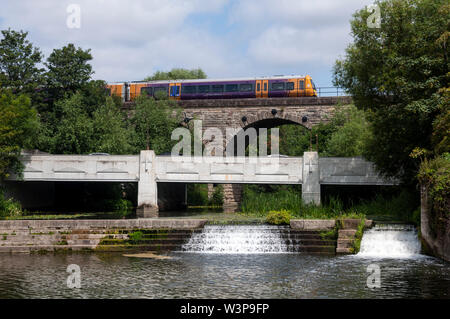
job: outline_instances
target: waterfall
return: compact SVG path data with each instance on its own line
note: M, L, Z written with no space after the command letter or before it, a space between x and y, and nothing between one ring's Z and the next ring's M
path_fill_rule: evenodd
M206 225L201 233L195 233L186 244L182 245L182 250L186 252L218 253L229 254L247 254L270 253L280 253L289 252L290 248L288 242L285 238L286 227L280 226L258 225L246 225L226 226Z
M403 224L377 224L376 226L364 233L361 243L360 251L357 255L362 257L397 258L406 258L416 256L420 254L421 247L417 236L417 232L414 226Z

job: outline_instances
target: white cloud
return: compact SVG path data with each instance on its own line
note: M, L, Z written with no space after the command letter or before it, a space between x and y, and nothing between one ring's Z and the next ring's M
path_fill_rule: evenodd
M328 72L337 56L343 52L349 41L349 21L354 11L371 2L367 0L348 0L344 1L326 0L307 1L303 0L249 0L229 3L225 0L135 0L131 1L113 0L22 0L3 2L0 14L0 29L10 28L30 31L30 40L48 56L54 48L58 48L71 42L80 47L92 49L95 77L110 81L123 80L139 80L159 69L167 70L173 67L203 68L210 77L266 75L298 72L312 65L322 73ZM81 29L69 29L66 25L68 4L79 4L81 8ZM192 26L190 18L199 16L207 18L211 15L219 19L210 25ZM228 26L219 33L214 23Z

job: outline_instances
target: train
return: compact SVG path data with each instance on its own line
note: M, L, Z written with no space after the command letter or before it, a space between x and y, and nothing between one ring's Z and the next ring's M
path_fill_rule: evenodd
M145 82L141 81L130 82L108 83L106 89L108 94L121 97L124 102L132 101L142 94L157 98L165 96L173 100L214 99L247 98L302 97L317 97L317 89L310 75L300 76L290 75L292 76L279 76L252 78L206 79L184 80L165 80Z

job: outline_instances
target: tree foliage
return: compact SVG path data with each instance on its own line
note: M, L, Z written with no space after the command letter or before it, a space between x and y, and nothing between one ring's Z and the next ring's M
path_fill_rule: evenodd
M192 70L181 68L173 68L172 70L167 72L159 71L156 72L152 75L144 79L144 81L167 80L171 80L192 79L203 79L208 78L206 74L201 68L195 69L190 69Z
M15 96L8 91L4 91L0 93L0 180L8 176L11 169L16 172L20 171L21 166L18 159L22 148L30 146L39 126L36 110L31 105L30 99L23 95Z
M139 151L145 149L152 149L158 154L166 152L170 152L175 142L171 140L172 131L179 126L180 120L180 111L176 109L173 101L165 100L156 101L155 99L144 95L138 97L136 100L136 109L131 121L135 131L134 141L135 151Z
M28 32L16 31L9 29L1 31L3 38L0 42L0 86L10 89L17 93L21 92L32 93L37 86L42 83L42 77L43 69L37 66L41 61L43 56L40 50L27 40Z
M280 153L285 155L294 156L301 156L312 147L312 150L318 151L321 156L331 156L344 157L361 156L365 154L366 150L367 142L371 136L368 122L366 112L362 110L358 110L354 105L348 105L344 106L337 106L334 114L327 123L321 123L313 127L310 131L298 125L285 125L280 128Z
M46 65L48 69L46 76L48 86L55 89L65 91L69 91L73 92L78 89L83 87L90 79L93 73L92 67L88 62L93 59L89 49L84 51L82 48L75 48L74 44L70 43L62 48L53 50L53 51L47 59Z
M133 133L126 120L126 116L115 104L112 98L108 97L105 103L98 108L93 114L93 145L92 152L103 152L113 154L128 154L132 152L131 138Z
M354 14L351 26L354 41L346 50L345 57L337 61L334 68L335 77L334 84L345 88L353 96L356 107L370 110L369 117L373 134L368 145L367 155L384 174L401 178L406 183L414 181L418 167L418 162L408 156L415 147L430 148L433 122L440 111L449 107L440 89L447 86L449 78L448 67L448 39L450 6L446 0L385 0L376 2L381 11L381 28L370 29L366 21L371 13L366 10L360 10Z

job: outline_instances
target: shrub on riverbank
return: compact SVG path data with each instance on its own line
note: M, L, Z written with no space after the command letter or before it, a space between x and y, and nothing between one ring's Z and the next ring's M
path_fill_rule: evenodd
M282 210L278 211L270 211L267 216L265 221L269 224L276 225L288 225L290 224L291 214L289 211L285 210Z
M1 190L0 192L0 220L1 218L12 217L17 217L22 215L22 209L20 203L12 199L6 199L3 192Z
M419 196L406 190L402 190L399 194L390 197L381 195L376 195L375 199L368 200L364 200L351 208L354 212L368 216L379 216L393 218L399 221L411 222L417 225L420 224L420 209L418 209L419 204Z
M338 197L329 196L321 205L306 204L302 201L301 194L297 189L293 190L282 188L266 192L247 186L244 190L244 195L241 209L243 214L251 216L265 217L272 211L279 211L286 210L291 212L292 218L316 219L339 218L339 217L356 218L361 218L365 216L380 216L383 218L395 219L399 221L412 222L418 225L420 222L420 211L416 208L419 206L418 197L415 193L404 190L396 195L377 195L372 199L361 200L355 204L350 204L344 205L343 201Z

